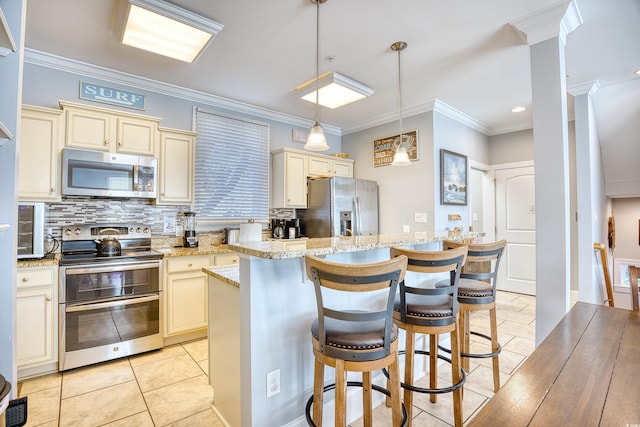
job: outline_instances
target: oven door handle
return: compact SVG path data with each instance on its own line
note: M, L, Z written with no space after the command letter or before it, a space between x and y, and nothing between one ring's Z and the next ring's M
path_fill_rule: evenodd
M154 268L159 268L159 262L155 262L153 263L147 263L141 264L137 263L133 264L121 264L113 266L107 267L100 267L76 268L71 268L66 270L65 273L68 275L89 274L92 273L103 273L125 271L138 270Z
M159 295L150 295L152 296L147 296L135 298L130 298L100 303L93 303L69 306L67 306L65 311L68 313L77 312L88 311L107 308L119 307L136 304L155 301L159 300Z

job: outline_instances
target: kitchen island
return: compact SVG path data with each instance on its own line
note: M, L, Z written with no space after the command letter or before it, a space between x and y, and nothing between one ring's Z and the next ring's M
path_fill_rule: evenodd
M265 241L228 246L240 255L240 264L236 274L227 267L226 271L215 267L203 269L209 276L209 378L214 391L214 410L232 427L261 427L305 425L304 410L306 401L312 393L314 360L310 337L310 326L317 313L313 283L307 280L304 265L304 256L308 254L323 257L334 262L351 263L367 263L389 259L389 246L400 246L424 250L438 250L444 237L422 232L366 236ZM349 390L348 417L360 418L361 399ZM332 419L332 396L327 396L324 404L328 419ZM333 370L327 370L326 383L332 382Z

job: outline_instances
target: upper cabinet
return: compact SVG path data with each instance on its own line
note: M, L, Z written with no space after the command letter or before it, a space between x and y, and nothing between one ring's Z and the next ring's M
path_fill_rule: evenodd
M158 138L158 128L159 118L130 113L61 101L60 103L66 114L66 133L65 146L69 147L152 156L156 154L156 149Z
M18 199L28 201L60 201L60 152L63 140L63 112L60 110L24 105L21 111L21 140L18 170Z
M307 153L302 151L287 149L272 152L272 191L271 208L307 208L307 186L306 181L308 176L334 176L353 177L353 168L354 160L338 158L333 156Z
M159 128L160 134L159 165L159 187L157 204L168 205L184 205L191 204L193 200L194 178L194 154L196 133L168 128Z

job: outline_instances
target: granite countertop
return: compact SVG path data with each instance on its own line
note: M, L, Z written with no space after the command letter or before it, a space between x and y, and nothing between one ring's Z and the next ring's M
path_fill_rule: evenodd
M204 268L203 267L202 271L210 276L221 280L233 286L238 287L240 286L239 281L239 269L238 265L227 265L223 266L208 267Z
M234 244L229 244L228 248L232 251L239 253L267 259L282 259L299 258L308 255L318 256L336 253L352 252L401 246L425 244L444 240L449 237L436 235L431 232L415 232L411 233L380 234L376 235L323 238L312 238L304 240L274 240L250 243ZM479 237L478 233L471 233L467 235L458 236L452 239L458 240Z
M55 253L45 256L44 258L38 259L18 260L17 265L18 268L30 268L37 267L58 266L61 255L60 253Z
M153 250L163 254L165 258L168 257L194 256L201 255L207 255L225 253L233 253L233 251L229 249L228 245L221 244L219 245L212 245L200 246L195 248L173 247L152 247Z

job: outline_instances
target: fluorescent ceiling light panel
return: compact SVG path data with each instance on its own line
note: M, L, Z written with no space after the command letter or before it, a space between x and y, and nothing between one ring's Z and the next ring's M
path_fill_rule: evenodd
M119 0L114 26L114 33L123 44L138 48L186 62L192 63L224 26L221 24L166 2L158 0Z
M318 103L323 106L333 109L370 96L374 93L374 90L354 80L335 72L331 72L321 75L318 81L319 93ZM296 93L300 95L302 99L315 103L316 101L316 79L313 79L295 88Z

